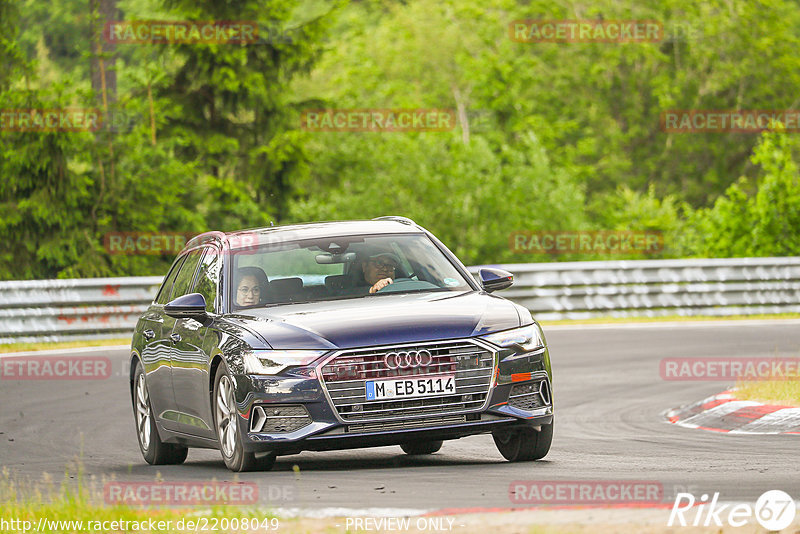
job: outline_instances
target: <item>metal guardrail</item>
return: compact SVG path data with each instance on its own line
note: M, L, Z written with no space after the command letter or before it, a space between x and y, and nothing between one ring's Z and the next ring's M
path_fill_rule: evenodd
M161 283L163 277L128 277L122 278L73 279L53 280L15 281L0 282L0 343L52 341L102 338L127 337L135 325L140 314L147 308Z
M800 257L764 258L638 260L490 265L513 272L516 281L510 289L503 291L501 295L529 308L537 319L546 320L604 317L628 317L753 315L800 312ZM469 268L475 274L481 266Z
M782 258L687 259L675 260L627 260L617 261L490 265L513 272L516 284L500 294L530 309L537 319L544 320L602 317L653 317L673 315L710 315L717 316L800 312L800 257ZM162 277L129 277L92 279L19 281L0 282L0 343L51 341L119 337L127 337L141 314L154 297ZM474 275L486 265L469 268Z

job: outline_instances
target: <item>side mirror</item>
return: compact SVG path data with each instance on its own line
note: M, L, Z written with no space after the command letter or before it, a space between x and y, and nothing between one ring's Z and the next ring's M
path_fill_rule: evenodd
M173 300L165 305L165 313L170 316L176 318L191 318L203 322L207 315L205 298L199 293L191 293L177 298Z
M491 292L508 288L513 284L513 274L504 270L492 268L481 268L479 271L479 275L480 281L485 291Z

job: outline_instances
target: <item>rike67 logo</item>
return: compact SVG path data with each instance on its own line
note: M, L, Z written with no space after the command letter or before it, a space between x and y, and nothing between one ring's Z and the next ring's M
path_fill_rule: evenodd
M769 531L781 531L793 523L796 513L796 505L791 496L780 490L771 490L762 494L753 507L748 503L719 503L719 492L715 492L709 502L709 494L703 494L698 501L692 493L678 493L666 526L724 526L724 522L733 527L739 527L747 525L753 517L761 526Z

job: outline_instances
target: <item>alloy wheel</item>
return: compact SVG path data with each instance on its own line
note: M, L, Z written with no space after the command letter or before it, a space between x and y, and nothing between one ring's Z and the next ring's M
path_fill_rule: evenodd
M149 448L151 427L150 423L151 415L149 399L149 395L146 386L143 372L138 378L136 388L136 416L138 433L139 439L143 449L146 450Z
M224 376L220 379L217 391L216 405L216 411L217 431L223 455L229 458L234 455L236 448L237 433L236 422L236 409L233 394L233 384L228 376Z

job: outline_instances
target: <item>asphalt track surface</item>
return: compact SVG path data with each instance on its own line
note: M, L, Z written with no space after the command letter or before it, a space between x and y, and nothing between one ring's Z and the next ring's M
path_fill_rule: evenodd
M675 491L721 492L720 500L754 500L767 489L783 489L796 499L800 497L800 468L796 462L800 435L729 435L677 427L663 421L664 410L702 399L732 385L724 382L678 382L661 380L658 361L667 357L800 357L800 321L733 321L722 323L650 324L610 326L545 327L553 362L556 423L552 451L542 462L510 464L499 455L489 434L446 442L440 452L428 457L408 457L397 446L332 452L312 452L280 457L271 471L235 475L226 470L218 451L192 449L184 466L149 466L142 460L136 441L125 364L129 352L121 347L60 352L71 357L85 355L110 357L113 365L112 377L104 380L0 380L0 462L17 480L39 480L45 471L58 480L80 454L86 476L95 480L154 481L158 473L167 481L241 480L258 482L261 503L275 508L433 510L448 508L506 508L515 506L509 498L509 483L518 480L641 480L662 482L665 503L674 501Z

